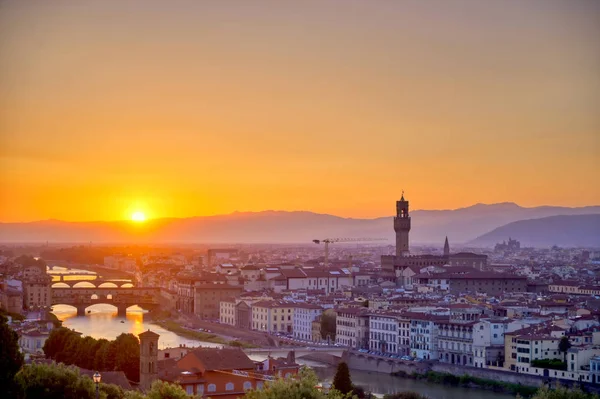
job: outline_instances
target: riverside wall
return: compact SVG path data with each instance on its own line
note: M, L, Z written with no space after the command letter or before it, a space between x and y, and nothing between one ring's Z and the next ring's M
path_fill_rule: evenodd
M514 372L495 369L470 367L443 363L435 362L430 364L430 370L436 372L453 374L457 376L468 375L473 377L510 383L519 384L527 386L538 387L542 385L545 381L543 377L539 376L518 373Z

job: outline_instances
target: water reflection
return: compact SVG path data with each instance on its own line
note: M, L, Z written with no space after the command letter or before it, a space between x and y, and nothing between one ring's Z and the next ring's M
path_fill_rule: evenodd
M77 311L75 307L64 305L57 305L53 306L53 312L59 320L63 321L63 325L68 328L74 329L86 336L91 336L98 339L101 338L112 340L122 333L131 333L137 335L144 331L150 329L160 335L159 344L159 348L172 347L176 347L180 345L193 346L198 346L221 347L222 345L182 337L159 326L148 321L144 321L144 315L148 312L136 306L132 306L127 309L127 313L125 317L117 317L117 307L107 304L98 304L87 307L85 316L77 316Z

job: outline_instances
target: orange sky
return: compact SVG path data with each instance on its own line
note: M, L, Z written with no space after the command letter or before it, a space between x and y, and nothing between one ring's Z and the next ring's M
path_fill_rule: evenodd
M600 1L464 1L231 1L203 2L41 1L3 1L0 6L0 221L26 221L53 218L68 220L107 220L128 218L134 210L142 210L150 217L208 215L235 211L275 209L306 210L358 217L390 216L403 188L414 209L438 209L507 201L529 206L546 204L573 206L600 204Z

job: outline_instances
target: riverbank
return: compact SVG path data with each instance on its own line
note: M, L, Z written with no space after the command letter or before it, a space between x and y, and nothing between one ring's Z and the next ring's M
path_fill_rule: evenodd
M459 376L453 374L433 371L429 371L425 373L418 373L408 374L401 372L392 374L397 377L415 379L448 386L468 388L471 389L479 389L514 395L520 395L526 398L533 396L538 391L539 387L523 385L518 383L513 383L475 377L467 374Z
M230 339L233 337L224 337L217 334L194 330L183 326L179 322L172 320L168 320L162 317L156 317L159 316L155 314L150 316L150 323L158 325L165 329L183 337L191 339L242 348L258 348L259 346L237 339Z

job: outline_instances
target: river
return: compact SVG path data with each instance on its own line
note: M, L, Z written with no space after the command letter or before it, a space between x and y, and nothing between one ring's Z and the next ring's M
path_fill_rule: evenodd
M53 313L62 321L64 326L80 332L85 336L112 340L122 333L130 333L137 335L149 329L160 335L159 348L174 347L181 345L194 346L220 347L221 345L213 343L184 338L144 319L145 310L137 307L129 308L125 317L117 317L117 308L111 305L103 305L99 304L88 307L89 313L84 316L77 316L76 308L64 305L57 305L53 307ZM384 394L409 390L418 392L427 396L432 399L506 399L512 396L493 392L454 387L450 387L383 374L352 370L351 375L353 382L380 396ZM298 362L314 368L321 379L327 382L331 382L335 370L325 364L298 359ZM252 360L262 360L257 357Z

